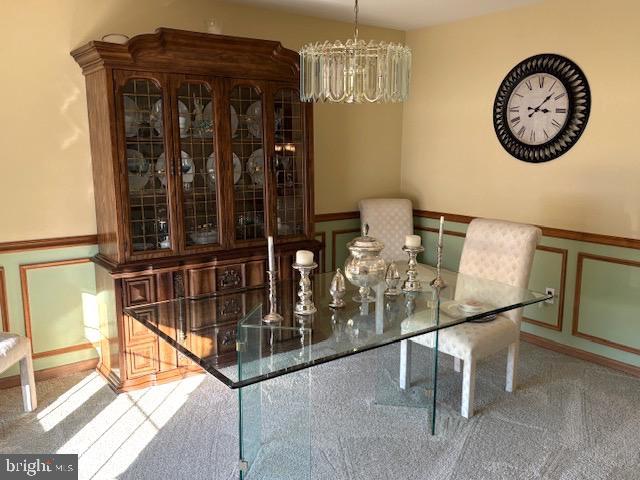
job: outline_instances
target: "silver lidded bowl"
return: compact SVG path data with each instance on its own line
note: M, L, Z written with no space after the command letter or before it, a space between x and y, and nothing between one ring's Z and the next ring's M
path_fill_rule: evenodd
M385 279L386 265L384 259L380 256L381 252L384 248L384 244L372 237L368 236L369 225L365 223L362 227L362 236L356 238L347 244L350 254L345 263L344 269L346 278L354 285L360 288L358 295L354 296L353 300L357 302L368 302L375 301L375 297L371 293L370 289Z

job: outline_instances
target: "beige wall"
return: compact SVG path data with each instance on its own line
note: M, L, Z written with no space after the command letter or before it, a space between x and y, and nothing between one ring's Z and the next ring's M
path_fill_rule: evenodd
M539 4L469 20L407 33L407 43L415 50L411 98L404 106L402 153L402 189L422 209L517 220L553 227L636 238L640 238L640 87L640 27L640 3L635 0L548 0ZM586 130L577 144L562 157L544 164L528 164L511 157L498 142L492 125L492 105L500 82L513 66L528 56L546 52L558 53L574 60L585 72L592 91L592 111Z
M296 49L307 41L350 37L352 25L207 0L21 0L3 2L0 24L0 62L2 66L0 124L0 177L0 242L8 241L95 233L95 223L84 80L79 68L68 54L70 50L113 31L130 35L152 31L159 26L204 31L209 16L221 20L225 34L280 40L287 48ZM315 108L316 212L322 213L355 209L357 200L368 195L392 195L398 193L400 184L399 160L402 106L348 106L320 105ZM364 27L362 36L403 42L404 32Z

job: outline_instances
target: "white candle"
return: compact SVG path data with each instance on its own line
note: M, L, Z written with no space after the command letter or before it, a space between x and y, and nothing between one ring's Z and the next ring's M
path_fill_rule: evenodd
M441 216L440 219L439 235L438 240L438 246L442 246L443 244L443 240L444 220L444 216Z
M405 238L405 246L410 247L419 247L421 244L421 236L417 235L407 235Z
M314 254L312 251L302 250L298 250L296 253L296 264L306 266L313 264Z
M274 272L276 271L275 264L274 241L273 236L268 236L268 268L270 272Z

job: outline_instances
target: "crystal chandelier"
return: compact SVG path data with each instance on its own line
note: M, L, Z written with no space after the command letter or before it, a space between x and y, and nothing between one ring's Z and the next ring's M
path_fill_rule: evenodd
M343 43L338 40L332 43L327 41L307 44L300 49L301 81L300 95L302 101L345 103L368 103L401 102L408 98L411 63L411 49L401 44L371 41L367 42L358 38L358 0L355 0L355 13L354 38Z

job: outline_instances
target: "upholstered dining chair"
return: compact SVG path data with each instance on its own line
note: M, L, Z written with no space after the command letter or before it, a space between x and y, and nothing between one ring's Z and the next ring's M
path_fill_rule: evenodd
M32 360L31 343L28 338L12 333L0 332L0 374L13 365L19 362L20 366L20 373L22 388L23 402L25 411L29 412L37 409L37 396L36 392Z
M364 199L359 202L359 207L361 219L361 224L369 224L369 235L384 243L384 248L381 255L387 263L394 261L406 261L407 257L402 248L405 242L405 236L413 234L413 213L411 200L405 199L392 199L378 198L376 199Z
M469 224L460 261L459 272L462 273L456 286L455 299L460 300L474 288L474 277L485 279L520 288L527 288L536 247L542 232L535 226L488 219L475 219ZM466 418L473 416L476 364L479 359L508 348L506 379L506 391L513 392L516 388L519 353L519 337L523 308L499 314L495 320L484 323L465 323L441 330L438 339L438 351L454 356L454 370L460 373L460 362L463 362L463 373L461 415ZM401 385L407 386L410 372L410 348L402 348L401 353L404 357L401 363L405 365L401 372ZM433 333L411 338L411 341L432 348L434 341ZM500 294L499 288L491 288L491 295L508 295L507 291Z

